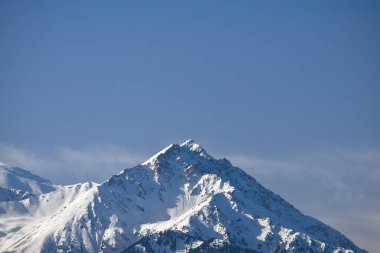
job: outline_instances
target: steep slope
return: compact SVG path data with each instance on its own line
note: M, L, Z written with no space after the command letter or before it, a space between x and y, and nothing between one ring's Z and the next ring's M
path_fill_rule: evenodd
M25 226L16 233L9 232L0 243L0 251L34 252L212 252L367 252L360 249L340 233L315 219L304 215L290 204L277 195L266 189L251 177L225 159L213 159L201 146L190 140L179 145L175 144L166 148L141 165L123 171L100 185L88 187L57 208L50 207L57 201L45 201L54 199L55 193L44 194L45 202L40 199L33 205L27 204L32 198L1 206L7 213L18 209L21 216L35 217L37 213L44 213L37 224Z
M0 162L0 188L7 189L13 191L19 191L36 195L44 193L50 192L56 189L56 188L50 181L33 174L30 172L20 168L11 166Z

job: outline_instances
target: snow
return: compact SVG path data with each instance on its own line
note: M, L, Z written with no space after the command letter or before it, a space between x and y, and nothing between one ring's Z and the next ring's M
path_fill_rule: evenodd
M193 249L206 251L227 249L231 252L247 249L265 252L280 250L287 252L304 252L310 250L314 252L367 252L358 248L340 233L315 219L304 215L279 196L266 189L251 177L225 159L215 159L193 140L188 140L180 144L173 144L162 150L142 164L123 171L101 184L88 183L57 187L51 192L33 195L11 201L0 202L0 251L31 252L115 252L188 252Z
M53 191L56 187L49 181L20 168L1 163L0 162L0 187L7 189L19 190L24 192L28 192L34 194L38 194L45 193Z

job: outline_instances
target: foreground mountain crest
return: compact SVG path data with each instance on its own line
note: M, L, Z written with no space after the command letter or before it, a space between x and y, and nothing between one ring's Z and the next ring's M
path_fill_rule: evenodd
M90 183L59 187L55 190L41 195L33 195L21 200L0 202L1 223L22 223L14 226L8 225L0 238L0 251L17 252L264 252L367 252L358 247L337 231L315 219L304 215L281 197L264 188L257 181L240 169L235 167L227 159L215 159L206 152L204 148L190 139L180 144L173 144L164 149L142 164L130 169L126 169L99 185Z

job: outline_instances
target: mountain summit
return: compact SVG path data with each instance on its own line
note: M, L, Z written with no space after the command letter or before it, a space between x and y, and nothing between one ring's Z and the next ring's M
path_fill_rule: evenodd
M140 165L123 171L99 185L89 183L62 187L52 192L17 201L0 202L0 209L6 217L11 217L14 223L18 218L27 221L0 238L0 251L19 252L253 252L326 252L365 253L342 234L312 217L306 216L279 196L265 188L242 170L234 166L226 159L215 159L206 152L204 148L191 139L180 144L173 144L164 149Z

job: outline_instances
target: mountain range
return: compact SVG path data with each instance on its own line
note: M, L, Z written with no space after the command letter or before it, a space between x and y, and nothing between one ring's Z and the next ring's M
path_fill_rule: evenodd
M234 166L226 159L215 159L202 147L191 139L179 144L172 144L141 164L124 170L100 184L90 182L64 186L56 185L25 170L0 163L0 252L183 252L225 252L278 253L285 252L366 253L341 233L316 219L303 214L284 199L264 187L244 171Z

